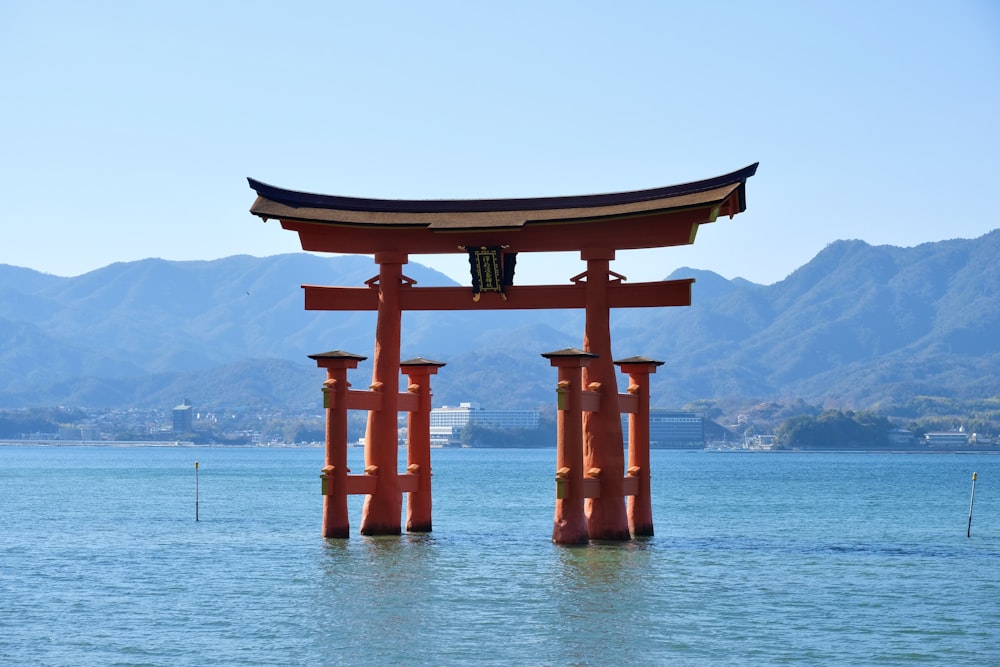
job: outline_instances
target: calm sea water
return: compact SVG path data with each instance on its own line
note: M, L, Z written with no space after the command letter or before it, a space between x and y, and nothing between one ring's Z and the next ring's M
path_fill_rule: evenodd
M357 535L361 498L351 498L352 538L330 542L320 538L319 449L0 447L0 663L18 665L317 665L331 664L728 665L1000 664L1000 456L965 455L653 453L655 538L623 544L569 548L551 545L554 450L434 450L434 533L370 539ZM966 532L973 470L979 472L971 539ZM199 516L195 523L195 460L199 460Z

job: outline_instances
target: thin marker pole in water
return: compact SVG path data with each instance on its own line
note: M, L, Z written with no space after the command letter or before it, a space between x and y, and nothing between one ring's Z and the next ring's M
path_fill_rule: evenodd
M199 499L198 476L199 465L198 461L194 461L194 465L196 480L196 497L195 501L196 517L196 522L199 521Z
M977 473L973 471L972 480L972 491L970 501L970 505L968 521L967 532L967 538L971 536L971 526L973 511L973 505L974 501L975 489L977 477Z

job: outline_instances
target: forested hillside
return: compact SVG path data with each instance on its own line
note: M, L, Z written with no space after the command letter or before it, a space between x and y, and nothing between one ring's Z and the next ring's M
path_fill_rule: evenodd
M975 240L953 240L907 248L869 245L860 241L836 241L780 283L765 286L684 267L664 278L696 277L692 307L622 310L613 315L613 341L617 357L641 354L667 362L653 378L653 403L670 408L703 399L805 400L815 404L861 409L908 402L923 395L971 400L1000 394L1000 229ZM262 258L239 256L204 262L172 262L154 259L115 264L78 277L64 278L0 264L0 407L54 405L105 407L173 405L183 396L203 406L302 405L314 401L323 376L305 355L335 348L371 356L375 314L305 312L300 284L361 285L378 271L370 257L319 257L304 253ZM583 313L466 311L404 314L402 356L423 356L448 363L433 380L436 405L471 400L498 407L536 406L551 401L556 376L540 353L582 344ZM454 284L447 277L413 262L404 271L421 285ZM365 364L354 374L355 384L366 384L371 368Z

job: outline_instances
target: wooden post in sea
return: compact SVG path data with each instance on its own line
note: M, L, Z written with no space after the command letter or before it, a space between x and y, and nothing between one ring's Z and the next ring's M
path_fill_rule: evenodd
M366 357L339 350L307 355L316 362L318 367L326 369L327 378L323 386L324 407L326 412L325 441L325 464L321 474L323 502L322 534L324 538L345 538L349 536L348 500L348 476L349 470L347 466L349 386L347 371L356 368Z
M589 543L589 534L585 509L585 501L588 496L585 479L582 415L583 411L583 392L581 384L582 369L586 368L598 355L573 348L542 354L558 372L557 399L556 493L555 512L552 540L556 544L575 545Z
M970 501L970 505L967 529L967 538L971 536L971 526L973 511L973 507L975 491L975 487L977 478L977 473L973 471L972 480L972 489Z
M445 363L418 357L400 362L401 371L409 378L408 392L418 398L415 408L408 410L407 425L407 470L409 475L416 475L416 488L409 491L407 499L406 531L411 532L430 532L432 528L431 462L430 447L430 416L432 408L432 397L430 385L430 376L436 373Z
M194 463L194 467L196 475L196 499L195 503L196 513L196 522L199 521L199 489L198 478L199 462L196 460Z
M634 410L629 412L628 433L628 477L635 480L635 491L627 496L627 513L630 532L633 537L650 537L654 535L651 499L650 464L650 374L654 373L664 362L640 356L634 356L614 362L621 371L629 375L629 384L626 397L618 399L633 398Z
M380 394L380 405L378 410L369 410L365 438L365 471L376 479L375 492L366 495L363 505L360 531L362 535L399 535L401 531L402 492L398 470L398 425L401 318L401 292L405 283L401 267L408 262L405 252L375 251L374 256L379 268L379 274L370 291L377 293L376 339L371 390Z

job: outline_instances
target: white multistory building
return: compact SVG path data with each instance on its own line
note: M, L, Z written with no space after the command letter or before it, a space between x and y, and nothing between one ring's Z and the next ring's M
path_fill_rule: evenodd
M463 402L456 406L444 406L432 409L430 419L432 446L459 446L461 442L461 430L469 424L499 430L524 429L537 429L539 425L539 409L508 410L484 409L476 402Z

